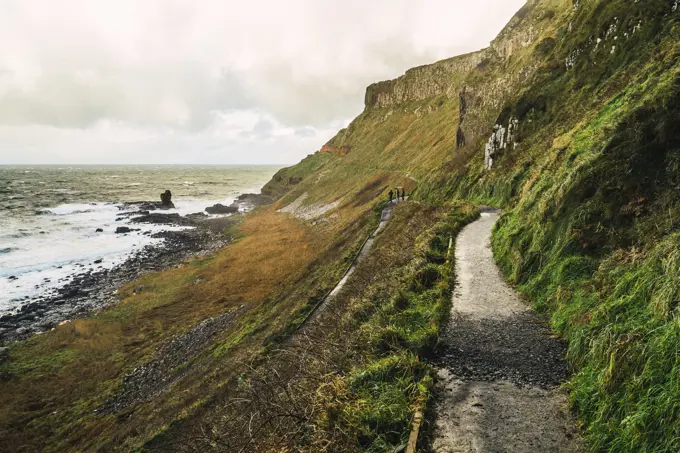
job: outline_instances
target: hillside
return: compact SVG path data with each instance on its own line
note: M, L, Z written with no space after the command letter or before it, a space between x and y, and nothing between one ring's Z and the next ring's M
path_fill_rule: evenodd
M0 361L0 436L9 451L393 451L406 443L416 408L426 407L432 393L433 372L425 359L433 354L449 310L455 275L448 246L459 230L479 214L473 205L488 205L504 209L491 238L495 259L506 276L568 343L570 402L593 452L680 451L680 368L678 315L680 264L680 11L678 0L529 0L486 49L411 69L398 79L371 84L366 90L364 111L317 152L292 167L282 170L261 190L274 204L260 207L225 232L232 243L213 256L188 261L173 269L152 273L120 290L121 304L12 346L6 360ZM378 226L390 187L405 187L409 200L396 206L388 224L369 253L358 261L362 244ZM357 268L338 297L326 298L354 262ZM139 385L139 374L148 373L152 386ZM326 300L332 301L318 316L314 311ZM183 354L167 355L179 343Z
M456 199L502 207L506 210L493 237L494 253L505 274L538 308L551 317L554 329L569 341L568 358L574 374L570 382L572 402L595 451L678 451L678 410L679 332L677 323L680 192L680 8L677 1L591 1L529 0L486 50L410 70L399 79L373 84L366 91L366 110L322 149L337 157L320 170L326 180L343 179L347 187L367 178L360 170L366 167L392 184L399 184L403 175L415 178L416 198L433 203ZM324 183L293 190L320 191Z

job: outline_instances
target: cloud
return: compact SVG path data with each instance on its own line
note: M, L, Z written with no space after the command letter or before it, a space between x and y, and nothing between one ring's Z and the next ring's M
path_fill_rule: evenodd
M216 149L222 149L222 161L240 160L237 145L248 149L252 160L273 161L286 154L293 161L317 148L334 133L333 127L346 122L361 111L365 86L375 81L398 76L408 68L486 46L524 1L520 0L370 0L289 0L283 3L271 0L228 1L208 0L59 0L6 0L0 3L0 162L17 162L16 151L30 149L35 162L70 159L76 163L94 156L77 147L86 146L103 149L136 149L134 154L120 154L119 162L147 160L161 156L153 147L161 144L184 159L190 145L193 160L212 159ZM290 152L271 146L276 142L298 151ZM120 133L131 141L124 146L119 143ZM38 150L35 134L42 140Z

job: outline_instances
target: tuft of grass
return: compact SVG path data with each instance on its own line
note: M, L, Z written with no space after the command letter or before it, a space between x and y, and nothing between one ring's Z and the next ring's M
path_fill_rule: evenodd
M397 278L391 273L374 279L384 284L386 279L396 279L390 290L391 298L360 302L354 310L367 313L354 322L360 333L356 343L364 359L345 376L338 378L344 391L335 396L341 403L328 404L319 420L324 432L339 430L346 432L355 442L350 450L367 452L390 451L407 442L415 406L429 401L432 395L433 369L422 361L421 357L431 355L438 343L441 329L450 311L452 285L455 278L453 261L446 261L440 264L429 263L426 257L433 253L442 253L461 228L478 216L478 211L470 206L460 205L451 209L449 214L440 217L438 222L418 236L413 244L416 253L413 259L405 262L401 270L407 271ZM401 227L397 218L393 227ZM384 234L389 235L389 228Z

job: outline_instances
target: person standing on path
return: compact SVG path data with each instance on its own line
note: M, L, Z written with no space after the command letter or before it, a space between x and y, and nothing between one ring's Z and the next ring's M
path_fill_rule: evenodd
M405 188L402 187L401 194L402 201L405 201Z
M393 198L394 194L392 190L390 190L388 196L389 194L389 202L391 205Z

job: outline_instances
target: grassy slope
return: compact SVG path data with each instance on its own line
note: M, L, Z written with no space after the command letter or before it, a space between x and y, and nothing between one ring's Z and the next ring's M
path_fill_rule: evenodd
M284 168L278 171L266 185L262 189L261 193L276 199L284 195L298 184L321 168L327 163L333 160L333 155L322 153L315 153L308 156L295 166Z
M0 412L2 447L15 451L128 451L166 427L174 419L186 417L211 399L219 397L220 391L239 371L242 366L257 356L265 345L294 323L301 310L335 284L375 221L369 204L363 216L351 225L338 226L337 230L320 230L287 216L273 213L269 207L247 217L239 229L240 238L215 256L191 261L178 268L150 274L121 290L122 303L88 318L63 325L53 331L12 346L9 361L0 364L3 380L0 391L3 402ZM155 350L175 336L189 330L203 319L227 312L245 303L245 309L234 326L219 334L189 365L189 371L179 368L176 373L186 373L167 393L114 415L97 415L92 412L120 389L123 375L149 361Z
M574 405L586 429L587 436L597 451L677 451L680 447L678 411L679 371L677 306L680 296L677 288L680 202L679 74L680 10L671 0L627 1L581 1L577 7L567 0L534 1L520 11L499 39L538 29L529 46L515 48L511 56L490 53L485 62L458 81L468 99L463 127L468 143L458 148L455 131L460 119L460 105L455 96L443 96L381 109L368 109L331 142L337 147L346 145L352 150L337 161L327 180L360 174L362 168L410 173L418 179L417 197L434 202L460 198L507 208L494 234L495 254L503 270L538 307L552 316L554 328L570 341L569 360L576 373L570 383ZM497 153L492 171L483 170L484 145L495 123L506 126L511 117L519 119L518 146ZM531 77L523 80L515 75L530 67ZM419 116L413 113L422 105L429 113ZM566 59L574 55L574 67L566 68Z
M677 319L678 235L680 163L680 84L678 12L669 1L628 2L618 1L598 2L592 1L571 12L548 46L534 48L533 62L540 67L533 81L505 100L495 122L502 123L512 116L520 120L520 146L497 157L493 171L482 171L482 147L477 145L474 155L464 161L464 168L450 166L422 191L422 196L441 197L456 196L508 207L493 235L494 252L504 272L542 310L552 315L553 325L569 342L569 362L576 373L570 382L573 403L595 451L678 451L680 444L678 411L679 331ZM619 40L604 41L596 51L590 37L604 36L613 23L617 25ZM565 60L576 49L583 49L572 69L566 71ZM627 40L622 33L638 28Z
M418 358L431 352L437 341L442 323L449 311L453 266L446 258L448 241L466 223L475 217L477 211L470 206L435 206L404 202L395 208L392 219L367 258L361 262L345 288L332 302L323 316L305 327L304 334L279 344L264 355L243 374L230 395L168 430L147 444L143 451L288 451L321 452L391 451L405 442L408 437L415 406L428 400L432 381L431 368Z
M668 1L636 6L621 2L609 2L581 13L582 26L612 22L615 15L644 24L633 41L621 46L614 57L607 57L598 69L586 60L577 68L525 93L529 97L546 96L557 100L552 108L535 116L536 130L531 132L531 145L523 152L532 159L527 176L518 183L519 192L514 209L505 215L494 235L496 257L510 278L542 309L552 313L554 327L570 341L569 359L576 373L571 382L573 403L586 427L588 437L595 449L606 451L678 451L680 447L680 422L677 403L680 393L678 382L680 334L677 321L678 233L680 163L680 82L679 47L680 28Z

